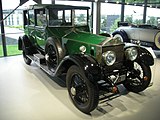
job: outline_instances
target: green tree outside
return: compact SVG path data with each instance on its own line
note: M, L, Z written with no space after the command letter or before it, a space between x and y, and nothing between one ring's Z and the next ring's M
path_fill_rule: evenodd
M156 26L158 23L157 18L152 16L149 16L149 20L147 20L147 24L154 25Z
M80 14L78 18L77 16L77 20L80 22L86 21L85 20L85 15L84 14Z
M129 23L133 23L133 16L131 15L132 16L127 15L126 17L125 15L125 21Z
M111 27L110 30L111 33L117 29L118 27L117 23L120 21L120 18L117 18Z

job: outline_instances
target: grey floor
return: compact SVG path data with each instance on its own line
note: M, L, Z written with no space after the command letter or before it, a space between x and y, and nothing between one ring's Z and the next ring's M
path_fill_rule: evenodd
M83 120L81 119L88 120L126 120L159 120L160 118L160 73L159 75L160 69L160 59L155 59L155 65L151 67L153 75L152 77L153 85L149 87L143 92L137 94L130 92L129 93L123 88L120 96L108 101L104 103L99 104L96 110L95 110L89 115L84 114L77 110L71 102L68 96L67 90L63 82L57 78L51 78L34 64L27 66L24 62L21 55L17 56L10 57L0 58L0 120L67 120Z

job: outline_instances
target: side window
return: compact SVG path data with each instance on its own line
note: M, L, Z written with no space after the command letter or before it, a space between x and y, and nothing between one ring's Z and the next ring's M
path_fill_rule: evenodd
M34 10L29 10L29 25L34 25L35 24L34 15Z
M63 26L67 25L71 25L71 10L58 10L50 9L49 12L49 25L52 26L62 26L63 24Z
M49 12L49 25L52 26L60 26L62 22L63 12L64 11L53 10L55 9L50 9Z
M65 10L65 19L66 23L71 23L71 10Z
M41 27L46 26L47 20L46 21L46 16L45 9L39 9L41 10L36 10L36 26L37 26Z

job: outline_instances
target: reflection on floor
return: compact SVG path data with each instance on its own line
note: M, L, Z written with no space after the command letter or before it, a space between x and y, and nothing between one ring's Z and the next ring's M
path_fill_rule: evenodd
M40 69L34 64L27 66L24 62L21 55L17 56L10 57L0 58L0 120L65 120L83 120L81 119L90 120L92 119L97 120L155 120L160 118L160 113L159 115L160 107L160 82L159 78L160 78L159 70L160 63L160 59L155 59L155 64L152 68L153 76L152 75L153 81L153 85L147 89L143 92L136 94L131 92L127 92L121 85L121 95L111 100L108 100L103 103L99 104L96 110L95 110L89 115L84 114L77 110L71 102L68 96L67 90L63 81L57 78L51 78Z

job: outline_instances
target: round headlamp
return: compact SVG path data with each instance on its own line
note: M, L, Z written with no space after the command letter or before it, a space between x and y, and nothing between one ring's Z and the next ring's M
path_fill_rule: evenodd
M132 61L133 61L137 58L138 54L138 52L136 48L135 47L131 47L126 49L125 54L127 58L128 59Z
M114 64L116 60L116 56L115 52L111 51L108 51L102 54L104 60L106 64L106 65L110 66Z

